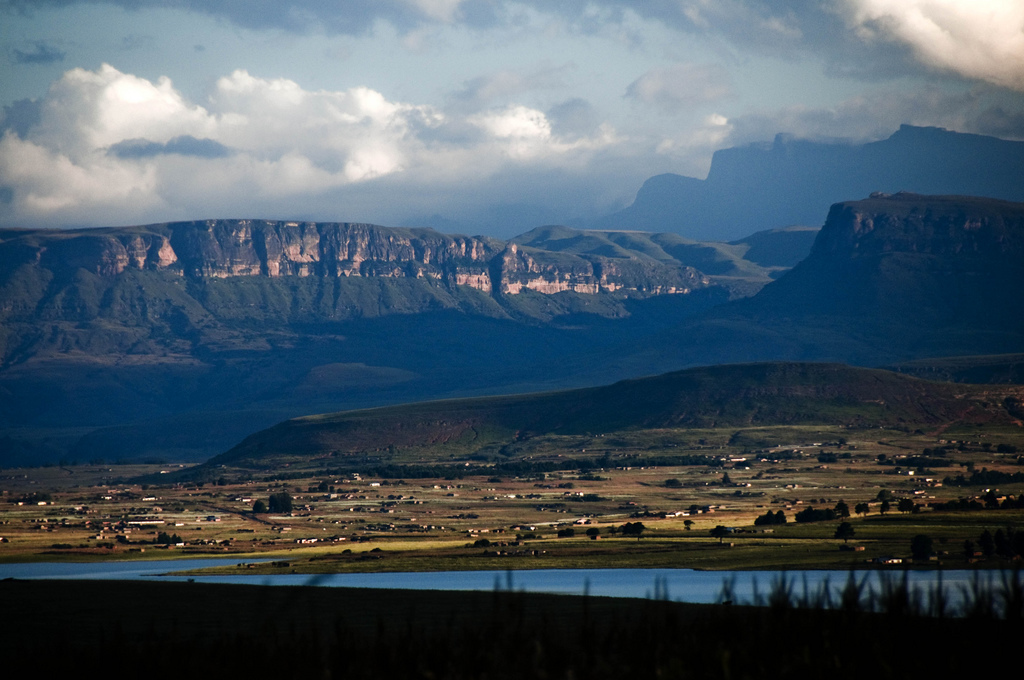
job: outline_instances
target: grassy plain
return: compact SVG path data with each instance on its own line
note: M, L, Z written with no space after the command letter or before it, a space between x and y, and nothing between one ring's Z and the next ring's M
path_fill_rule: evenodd
M989 530L1024 529L1024 509L983 508L989 487L1001 501L1024 494L1024 481L967 487L941 483L943 479L984 469L1010 475L1024 471L1014 447L1024 448L1024 435L1016 427L972 427L933 432L806 426L631 431L602 435L537 437L517 453L522 461L563 459L562 470L514 475L482 472L487 468L449 465L432 477L375 477L353 471L331 474L306 460L262 473L225 467L215 482L184 481L179 466L71 466L0 470L0 561L148 559L207 556L238 556L238 565L221 571L252 573L302 573L604 567L673 567L708 569L857 568L883 556L909 558L911 538L920 533L932 538L935 557L927 565L965 567L964 543ZM854 535L847 551L834 535L840 520L797 523L794 515L807 507L833 508L842 500L849 508ZM284 494L291 500L291 511L254 513L256 500L268 503L272 494ZM956 499L975 499L977 510L936 510L931 505ZM786 524L755 527L754 520L769 511L785 513ZM693 456L701 465L644 465L668 456ZM1003 567L1007 559L994 555L970 561L976 567ZM641 521L645 528L640 538L623 535L622 525ZM709 533L720 524L731 531L720 540ZM901 498L913 502L914 512L897 511ZM907 464L908 457L926 455L926 465ZM891 498L889 512L882 514L882 497ZM869 505L866 514L854 512L861 502ZM255 558L271 558L273 563L254 565Z

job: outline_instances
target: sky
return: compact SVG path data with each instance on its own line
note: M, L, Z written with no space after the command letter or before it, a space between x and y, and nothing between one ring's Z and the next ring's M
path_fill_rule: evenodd
M582 224L630 204L645 179L667 171L703 179L718 148L770 142L778 132L814 140L865 142L886 138L904 123L1024 140L1024 1L1012 0L362 0L0 0L0 226L58 228L126 225L213 218L250 218L372 222L392 226L432 226L443 231L510 236L546 223Z

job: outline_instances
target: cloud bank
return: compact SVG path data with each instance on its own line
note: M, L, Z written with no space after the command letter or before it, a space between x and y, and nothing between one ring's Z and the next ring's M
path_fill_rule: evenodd
M457 115L424 105L392 101L371 88L357 87L342 91L309 91L290 80L258 78L241 69L219 79L204 105L187 101L167 78L150 81L105 65L95 71L74 68L53 84L27 121L9 127L0 139L0 185L6 188L0 220L7 226L87 225L205 217L250 214L255 206L293 215L316 212L321 219L352 219L352 200L362 194L367 205L390 206L435 192L441 202L453 192L493 194L503 175L572 172L585 176L592 161L622 145L613 129L603 124L561 135L543 111L520 105L485 108Z
M1024 90L1024 4L1018 0L902 0L896 3L885 0L845 0L845 15L859 37L868 42L886 41L904 44L910 48L919 61L932 67L1016 90Z

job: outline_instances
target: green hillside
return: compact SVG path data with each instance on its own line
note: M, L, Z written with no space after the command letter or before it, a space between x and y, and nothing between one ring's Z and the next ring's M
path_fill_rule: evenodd
M433 462L475 459L499 446L506 455L523 442L542 436L598 435L624 431L757 425L824 424L858 427L879 426L936 427L956 422L1010 423L1014 418L1003 405L1006 397L1020 398L1024 390L1015 387L1003 388L932 383L886 371L816 363L767 363L703 367L601 387L550 393L431 402L296 418L251 436L226 453L211 460L208 465L268 466L292 458L333 458L337 465L371 456L378 462Z

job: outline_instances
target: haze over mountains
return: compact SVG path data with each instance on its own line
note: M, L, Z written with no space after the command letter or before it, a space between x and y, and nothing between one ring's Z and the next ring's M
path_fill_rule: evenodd
M731 240L759 230L796 224L818 225L831 204L865 197L874 192L969 195L1024 202L1024 143L933 128L904 125L886 140L863 144L813 142L778 134L773 143L717 150L706 180L671 174L658 175L645 182L632 205L595 223L593 227L677 232L697 240Z
M591 386L698 365L753 361L830 361L876 366L944 356L1013 353L1024 347L1024 304L1016 293L1024 283L1024 204L990 199L897 193L835 204L822 228L769 229L730 243L696 241L671 233L538 227L509 241L358 224L220 220L79 231L5 230L0 235L0 464L46 460L149 458L201 460L228 449L248 434L292 416L428 399ZM999 357L987 360L986 376L1016 376ZM972 367L950 368L947 361L942 376L968 375ZM907 370L927 373L934 367L926 363Z

